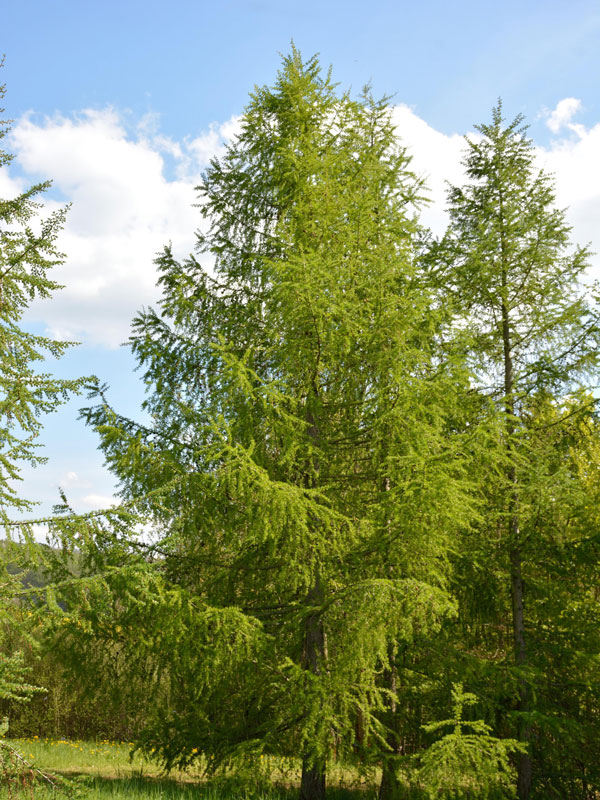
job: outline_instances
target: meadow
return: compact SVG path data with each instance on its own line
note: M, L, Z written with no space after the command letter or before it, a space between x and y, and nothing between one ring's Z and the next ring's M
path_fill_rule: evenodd
M121 741L89 741L33 737L11 740L10 744L19 750L27 761L45 773L70 779L75 795L90 799L134 800L231 800L251 797L255 800L292 800L297 798L300 775L299 763L288 760L264 757L255 771L269 777L268 788L260 789L233 778L206 779L201 764L185 772L174 770L167 775L155 764L132 751L132 743ZM333 800L368 800L375 796L375 782L340 766L331 765L328 795ZM56 800L65 795L39 780L34 786L0 785L0 799L34 798L38 800Z

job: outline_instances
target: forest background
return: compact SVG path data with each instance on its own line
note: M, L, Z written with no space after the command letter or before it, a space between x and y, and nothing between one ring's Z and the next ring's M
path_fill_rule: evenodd
M449 194L450 228L436 241L416 221L422 188L388 122L386 105L365 94L360 102L334 90L314 59L304 63L294 49L273 88L255 92L226 157L204 173L202 213L213 225L197 242L214 260L211 277L195 258L179 261L168 248L158 260L163 292L162 313L142 312L135 324L132 344L150 390L143 425L113 413L103 389L85 417L100 433L109 465L122 482L122 507L99 515L73 516L65 505L51 527L58 549L45 551L46 570L60 595L44 594L48 677L56 683L58 661L82 682L92 663L107 680L96 699L72 698L70 726L84 701L97 736L100 709L134 729L142 747L168 766L186 766L201 750L216 768L267 752L302 756L302 796L322 796L331 757L381 769L381 795L429 791L548 797L548 791L594 797L598 702L593 676L597 655L594 372L597 349L593 287L580 283L589 253L568 246L569 232L549 178L538 175L532 145L497 105L490 123L480 127L465 164L469 184ZM58 211L40 233L5 234L5 320L5 467L31 455L18 436L38 424L27 410L51 405L82 384L35 378L26 369L34 346L57 352L67 346L14 327L26 300L18 282L45 293L45 267L61 260L52 247L64 217ZM39 588L19 634L9 630L8 694L25 690L13 637L39 631ZM3 205L6 223L24 221L29 197ZM435 734L450 713L454 735ZM19 505L6 485L4 507ZM20 721L40 720L40 704Z

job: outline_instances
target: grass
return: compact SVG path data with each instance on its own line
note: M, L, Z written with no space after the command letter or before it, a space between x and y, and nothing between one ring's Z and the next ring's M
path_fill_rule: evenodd
M105 741L93 742L32 738L10 741L29 762L44 771L74 779L89 800L189 800L248 800L248 791L234 784L209 782L203 779L200 769L183 772L173 771L166 777L155 764L137 755L131 756L131 743ZM252 793L252 800L296 800L299 772L297 768L273 759L271 772L274 782L272 788L262 793ZM364 800L368 784L335 764L328 774L328 800L356 800L358 796ZM36 785L34 792L28 785L16 793L15 787L0 786L0 800L16 800L21 797L30 800L60 800L61 795L48 786Z
M137 755L131 756L132 743L103 740L95 742L73 740L32 737L31 738L11 740L12 744L24 755L27 760L45 770L67 776L72 775L88 775L110 779L151 777L158 778L162 773L157 766ZM200 779L201 775L199 771L195 775L193 772L183 773L173 771L170 776L177 781Z

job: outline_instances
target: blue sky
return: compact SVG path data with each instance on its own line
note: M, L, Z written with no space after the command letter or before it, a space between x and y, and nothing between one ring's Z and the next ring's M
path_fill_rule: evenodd
M371 79L378 92L393 94L444 133L459 131L480 119L500 94L511 108L533 118L541 106L553 107L557 98L575 93L585 98L586 112L595 120L599 111L598 76L600 33L600 4L595 0L505 0L501 3L467 0L410 2L360 2L332 0L221 0L215 3L197 1L115 0L23 0L6 4L2 14L2 46L7 55L5 73L13 115L32 109L40 113L67 112L89 107L102 108L109 104L137 115L150 111L161 113L161 130L175 138L193 134L214 120L223 120L240 113L254 84L270 83L279 63L278 53L287 51L292 38L305 54L320 53L325 64L331 63L341 84L358 88Z
M592 0L508 2L398 2L223 0L219 3L92 0L14 0L1 11L0 49L7 57L1 80L7 84L6 113L15 121L8 147L17 157L0 181L0 195L5 196L40 178L54 178L47 207L66 201L73 203L61 245L68 259L56 275L67 287L51 301L33 306L26 321L32 329L81 340L82 346L55 368L59 375L95 373L110 385L114 406L134 415L142 395L128 352L117 345L126 338L130 317L140 305L155 302L153 255L170 239L181 256L190 251L198 221L193 188L211 155L221 153L255 84L271 83L292 38L306 56L318 52L343 87L357 90L371 80L376 94L392 94L399 133L414 154L416 167L429 181L434 204L426 220L439 232L443 227L444 180L459 181L461 136L489 117L490 109L501 95L507 115L525 113L543 164L556 173L559 205L570 206L574 240L600 246L596 230L600 204L600 3ZM62 484L81 511L104 503L112 494L112 480L103 469L93 433L76 421L79 399L47 420L44 436L50 463L40 470L24 470L24 494L41 499L47 510Z

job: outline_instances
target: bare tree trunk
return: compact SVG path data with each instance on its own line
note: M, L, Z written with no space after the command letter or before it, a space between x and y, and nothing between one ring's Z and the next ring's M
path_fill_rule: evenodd
M326 780L325 769L320 766L311 765L305 757L302 764L302 773L300 791L299 796L300 800L324 800L326 792Z
M389 708L390 720L388 727L387 743L391 751L387 758L384 754L382 761L382 773L378 796L379 800L400 800L404 793L398 779L396 765L396 757L401 751L401 745L396 714L397 671L393 662L389 671L386 676L387 681L391 694L391 699Z
M516 548L511 551L511 582L515 660L518 666L523 666L526 662L526 652L523 601L523 586L521 564L521 551ZM532 761L530 752L519 754L517 763L518 775L517 787L519 800L525 800L529 797L532 780ZM529 687L525 678L521 677L519 681L519 696L518 711L523 713L529 711ZM522 719L519 723L518 740L528 745L531 741L531 725Z
M403 788L399 782L396 769L392 762L388 759L384 759L382 766L382 774L378 796L379 800L401 800L403 793Z
M326 658L326 644L324 628L320 612L318 608L323 603L323 589L317 567L313 585L307 596L307 604L315 610L311 611L306 618L304 625L304 643L302 657L302 667L316 675L320 674ZM305 751L302 762L302 771L299 800L325 800L326 782L325 762L316 761L313 754ZM313 443L317 444L319 440L319 432L317 419L312 409L308 409L307 420L309 424L308 434ZM313 463L314 471L318 472L319 463L317 459ZM314 397L318 397L318 388L313 385ZM312 481L308 477L307 486L312 486Z
M382 757L382 773L378 796L379 800L401 800L401 786L397 774L395 757L400 751L400 738L398 732L398 722L396 718L397 671L393 661L393 654L391 646L389 649L390 669L384 677L388 684L391 694L391 698L389 710L390 723L388 727L387 743L390 748L391 753ZM390 477L386 475L383 482L383 492L389 492L391 487ZM389 518L385 523L389 534L390 524Z
M315 674L320 674L325 655L325 638L323 625L320 613L314 612L308 615L305 622L303 658L303 668ZM299 800L324 800L326 788L326 775L324 763L317 763L306 753L303 758ZM314 585L308 597L309 604L316 606L323 601L323 591L318 573Z
M302 657L302 667L316 675L320 674L326 658L326 644L324 628L320 612L318 608L323 603L323 589L317 567L313 585L307 596L307 604L314 609L307 615L304 625L304 641ZM314 753L304 752L302 762L302 771L299 800L325 800L326 784L326 773L324 761L315 760ZM319 432L317 420L313 409L308 408L307 419L309 424L308 435L315 445L319 442ZM307 470L307 486L313 486L314 476L310 477ZM315 473L318 473L319 463L316 459L312 465ZM313 384L314 398L318 398L318 387Z

